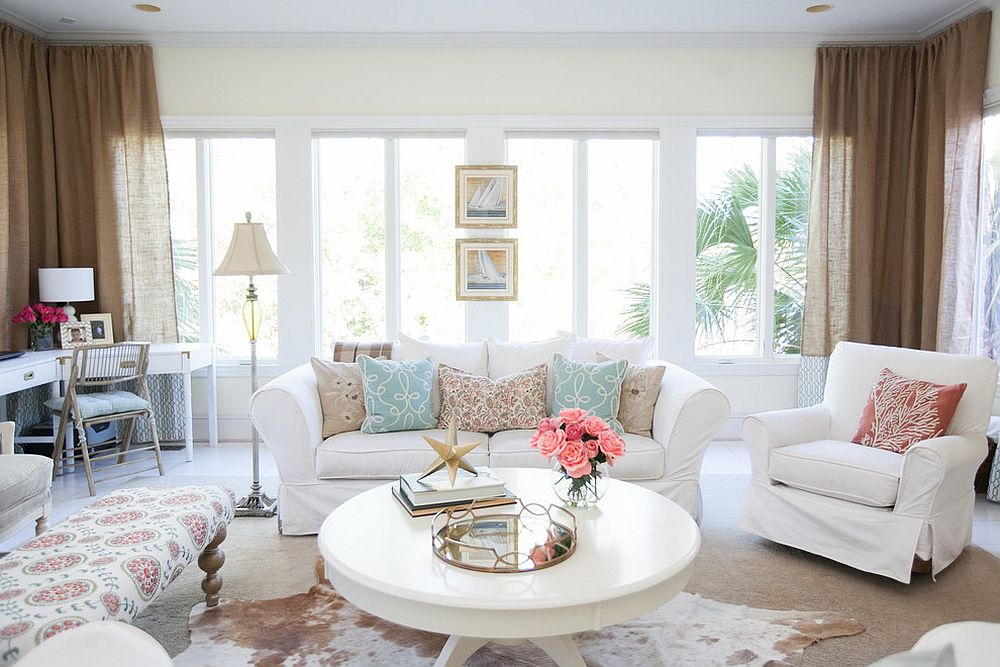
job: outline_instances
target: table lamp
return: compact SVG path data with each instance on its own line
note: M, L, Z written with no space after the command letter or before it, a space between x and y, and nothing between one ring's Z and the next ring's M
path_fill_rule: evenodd
M243 317L249 338L251 354L251 395L258 389L256 342L263 316L263 311L258 300L253 276L287 274L289 270L276 255L269 244L263 224L251 222L251 212L246 212L246 223L238 223L234 225L232 237L226 254L215 271L214 276L249 276L249 281L243 312ZM251 423L252 435L253 478L249 494L237 502L236 516L270 517L275 514L278 500L269 497L262 491L259 476L259 434Z
M38 268L39 301L44 302L65 304L62 307L70 322L77 322L76 310L70 302L94 301L94 277L93 268Z

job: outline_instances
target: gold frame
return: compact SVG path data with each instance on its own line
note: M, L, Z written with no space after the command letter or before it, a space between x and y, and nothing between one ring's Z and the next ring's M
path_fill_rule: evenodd
M93 338L93 329L91 325L92 342L99 343L115 343L114 338L112 316L110 313L97 313L93 314L87 314L81 315L80 319L82 322L91 323L97 321L103 323L105 328L105 337L102 339Z
M512 165L457 165L455 169L455 206L456 228L472 229L494 229L517 228L517 167ZM504 218L470 218L466 217L465 197L463 197L465 178L475 175L483 176L484 171L498 172L495 175L508 177L508 215Z
M73 349L92 344L92 339L91 328L87 322L80 321L74 322L64 322L60 323L60 343L61 349ZM80 328L84 333L84 340L76 343L72 342L70 332L75 328Z
M518 240L514 238L500 238L477 237L473 238L456 238L455 294L458 301L517 301L518 293ZM465 246L475 244L504 246L511 256L509 264L513 277L512 281L508 281L510 294L470 294L467 287L463 295L463 281L462 258Z

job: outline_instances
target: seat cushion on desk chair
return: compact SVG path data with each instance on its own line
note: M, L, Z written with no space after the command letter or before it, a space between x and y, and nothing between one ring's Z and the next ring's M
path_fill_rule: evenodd
M136 394L125 391L112 391L77 395L77 402L83 419L142 410L151 411L150 403ZM47 400L44 405L55 412L62 412L64 397Z

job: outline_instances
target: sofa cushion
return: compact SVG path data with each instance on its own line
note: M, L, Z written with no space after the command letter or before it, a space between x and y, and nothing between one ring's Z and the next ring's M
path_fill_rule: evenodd
M597 355L603 355L609 358L627 360L630 364L639 365L651 360L654 344L653 336L647 336L635 339L609 339L576 337L571 332L558 331L559 336L573 336L573 342L568 355L571 360L594 363L601 361Z
M545 399L547 372L546 366L542 364L523 372L495 380L456 369L440 363L438 367L442 400L439 428L448 428L453 415L457 415L457 428L468 431L492 433L504 430L535 428L545 416Z
M617 418L622 384L628 364L625 359L600 363L573 362L561 354L554 356L554 383L553 402L551 410L553 417L563 410L575 408L584 410L593 415L601 418L619 434L624 434L623 429Z
M37 455L24 454L22 455L6 455L0 456L0 510L11 508L35 496L47 496L51 485L52 469L52 462L50 458Z
M150 402L131 392L119 390L115 391L76 394L82 420L100 416L136 411L151 410ZM55 412L61 412L65 398L59 397L45 401L44 405Z
M367 434L357 431L338 434L323 441L316 450L316 476L321 479L396 479L400 475L424 470L435 460L436 454L421 436L426 435L441 441L445 440L447 432L441 429L410 431L375 434ZM489 465L487 444L488 436L477 433L458 431L458 444L477 442L481 445L464 457L468 462L476 467Z
M399 334L399 344L394 359L409 361L415 361L431 356L434 366L434 373L432 381L432 414L435 419L439 418L441 402L437 366L443 364L475 375L486 376L488 372L487 341L448 344L422 340Z
M895 504L903 459L901 454L885 450L859 446L849 442L830 440L821 440L776 448L770 452L770 479L796 488L827 496L875 507L891 507Z
M316 378L319 397L323 415L323 437L329 437L338 433L360 429L366 415L365 411L362 374L357 363L346 363L323 360L313 357L310 362Z
M617 418L625 432L651 437L652 424L654 413L666 367L661 365L634 365L630 362L622 382L620 401ZM598 363L613 360L599 351L596 355Z
M649 438L626 433L623 437L625 444L625 456L617 460L611 471L611 477L619 479L633 481L658 479L663 476L665 467L665 449L658 443ZM490 461L489 465L494 468L507 467L550 468L548 460L542 457L530 444L530 439L535 430L513 430L496 433L489 440Z
M429 357L419 361L402 361L378 360L362 355L357 362L362 374L366 415L361 427L362 432L369 434L427 429L436 425L431 408L431 382L433 374L433 362Z

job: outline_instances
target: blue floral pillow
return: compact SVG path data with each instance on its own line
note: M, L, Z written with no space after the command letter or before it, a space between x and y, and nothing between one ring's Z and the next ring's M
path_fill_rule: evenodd
M362 375L366 416L361 427L361 432L371 434L436 428L437 421L432 416L431 393L434 365L431 357L416 361L377 360L365 355L358 355L357 362Z
M554 356L554 390L552 416L556 416L562 410L570 408L582 409L605 420L617 433L624 434L623 429L617 418L619 408L621 388L628 364L626 360L611 361L600 363L573 362L560 354Z

